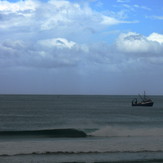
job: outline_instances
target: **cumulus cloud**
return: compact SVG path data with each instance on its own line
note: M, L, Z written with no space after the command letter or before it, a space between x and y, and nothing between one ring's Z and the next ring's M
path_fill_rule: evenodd
M138 33L130 32L128 33L122 33L118 38L116 42L116 46L118 51L125 55L122 57L126 58L126 61L124 61L124 64L131 68L134 67L137 69L140 67L144 67L148 68L153 66L151 65L161 65L163 62L163 34L153 33L148 36L145 36Z
M161 44L163 44L163 35L161 34L155 33L153 33L147 37L148 40L157 42Z
M150 55L155 55L157 53L161 53L163 49L163 35L155 33L153 33L147 37L134 32L131 32L127 33L122 33L117 40L116 44L118 49L122 52L129 53L135 53L140 54L145 53L143 54L148 53Z

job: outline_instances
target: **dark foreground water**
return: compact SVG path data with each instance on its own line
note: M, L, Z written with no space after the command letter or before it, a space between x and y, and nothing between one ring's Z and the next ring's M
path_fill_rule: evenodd
M87 163L97 163L116 162L120 163L125 162L140 163L154 163L163 162L163 96L153 96L152 98L155 102L153 107L132 107L131 103L133 96L84 96L40 95L0 95L0 162L7 163L19 163L34 162L41 163L45 162L52 163L78 162Z

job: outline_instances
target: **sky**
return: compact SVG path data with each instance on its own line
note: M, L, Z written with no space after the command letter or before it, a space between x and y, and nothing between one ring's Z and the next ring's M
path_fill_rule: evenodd
M0 94L78 94L131 95L141 93L145 90L149 95L163 95L163 0L0 0Z

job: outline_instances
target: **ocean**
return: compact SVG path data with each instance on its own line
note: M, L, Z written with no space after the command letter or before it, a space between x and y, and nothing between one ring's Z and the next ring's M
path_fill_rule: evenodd
M93 95L0 95L0 162L5 163L72 163L122 163L126 162L135 163L154 163L163 162L163 96L151 96L154 102L154 107L131 107L131 101L136 96L129 96Z

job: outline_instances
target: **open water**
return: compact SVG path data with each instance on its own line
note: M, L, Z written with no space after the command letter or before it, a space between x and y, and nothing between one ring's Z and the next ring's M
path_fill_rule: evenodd
M155 102L153 107L132 107L131 102L134 96L108 96L96 95L92 96L86 95L5 95L0 95L0 162L5 163L36 163L66 163L70 162L91 163L118 163L131 162L135 163L139 162L146 163L154 163L163 162L163 96L153 96L151 97Z

